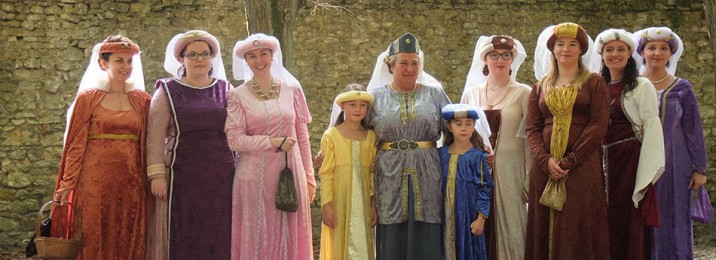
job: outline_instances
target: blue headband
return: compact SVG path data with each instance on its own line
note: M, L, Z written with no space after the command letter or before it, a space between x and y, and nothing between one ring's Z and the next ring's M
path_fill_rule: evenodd
M465 118L470 118L475 120L479 119L477 109L473 106L466 104L449 104L442 108L442 116L444 120L449 120Z

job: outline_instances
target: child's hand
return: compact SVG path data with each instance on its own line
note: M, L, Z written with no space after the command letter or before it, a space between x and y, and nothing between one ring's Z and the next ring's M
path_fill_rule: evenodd
M482 149L488 154L486 157L486 161L490 167L490 168L494 168L494 159L495 155L494 150L491 149L487 146L486 146Z
M375 201L374 200L371 204L371 226L374 227L377 223L378 219L377 210L375 205Z
M316 187L310 183L307 183L309 200L309 204L314 201L315 197L316 189Z
M335 228L335 226L337 223L336 216L334 211L333 208L330 203L328 203L322 207L322 220L323 224L331 228Z
M324 158L324 157L320 151L319 151L317 155L315 156L314 160L314 164L315 168L320 168L322 165Z
M480 235L483 233L484 227L485 218L481 215L478 215L478 219L471 223L470 228L471 226L471 231L473 235Z

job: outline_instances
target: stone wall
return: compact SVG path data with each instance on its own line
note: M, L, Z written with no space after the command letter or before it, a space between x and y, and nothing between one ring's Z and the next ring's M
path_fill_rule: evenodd
M103 1L93 0L72 0L40 1L24 0L20 1L1 1L0 6L0 86L0 177L0 251L12 248L20 248L23 239L27 239L34 226L34 218L39 207L52 196L61 152L66 110L76 94L78 84L87 66L93 45L112 34L124 34L137 42L143 50L143 64L148 91L153 91L154 79L170 76L163 69L164 53L168 42L175 34L192 29L204 29L215 35L221 43L223 59L230 65L230 53L236 41L247 36L243 2L230 0L172 0L168 1L136 0Z
M701 1L667 0L644 1L472 0L384 0L344 0L340 1L324 1L343 8L313 9L312 1L302 1L294 37L294 56L291 61L292 72L301 80L315 121L309 126L314 151L318 150L321 135L327 124L332 100L345 85L353 82L367 84L378 54L386 49L388 43L408 31L418 36L426 56L426 70L442 82L451 99L458 100L471 62L475 41L480 35L509 34L522 41L529 55L518 74L518 80L530 84L535 82L531 66L536 38L542 29L551 24L567 21L579 22L594 36L608 27L620 27L632 31L649 26L670 26L684 39L686 51L679 64L678 75L691 81L699 98L709 154L716 155L716 93L712 52ZM0 136L0 250L17 250L31 233L36 209L51 197L62 147L65 111L75 94L77 85L87 65L92 46L110 34L123 33L136 41L143 48L143 60L148 92L152 92L154 79L168 76L162 67L166 44L174 34L191 29L204 29L216 35L223 47L222 54L226 68L230 71L232 45L247 34L242 1L224 0L119 0L75 0L27 1L3 1L0 6ZM712 158L709 170L713 171L716 163Z

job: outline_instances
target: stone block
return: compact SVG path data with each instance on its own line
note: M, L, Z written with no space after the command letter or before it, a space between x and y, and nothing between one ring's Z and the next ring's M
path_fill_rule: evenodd
M23 214L35 212L39 209L37 205L40 203L36 200L37 199L27 197L23 198L19 196L16 200L9 203L9 207L13 209L15 213L16 212Z
M7 179L6 182L8 187L15 188L25 188L31 185L32 181L29 177L29 175L23 172L12 172L7 175ZM13 203L18 204L22 204L22 202L17 202L22 200L22 198L17 198L17 200L12 203L11 202L11 207L16 209L19 210L15 212L24 212L22 211L18 211L22 208L16 208L17 205L12 205Z
M5 232L12 230L16 230L19 226L19 222L16 220L10 218L4 217L0 217L0 230L1 230Z

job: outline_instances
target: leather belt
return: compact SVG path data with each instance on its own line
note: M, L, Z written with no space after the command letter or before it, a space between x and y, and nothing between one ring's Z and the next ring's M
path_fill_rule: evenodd
M382 150L386 150L407 151L412 150L420 148L435 148L437 144L433 141L415 141L403 139L401 140L381 143L380 148Z

